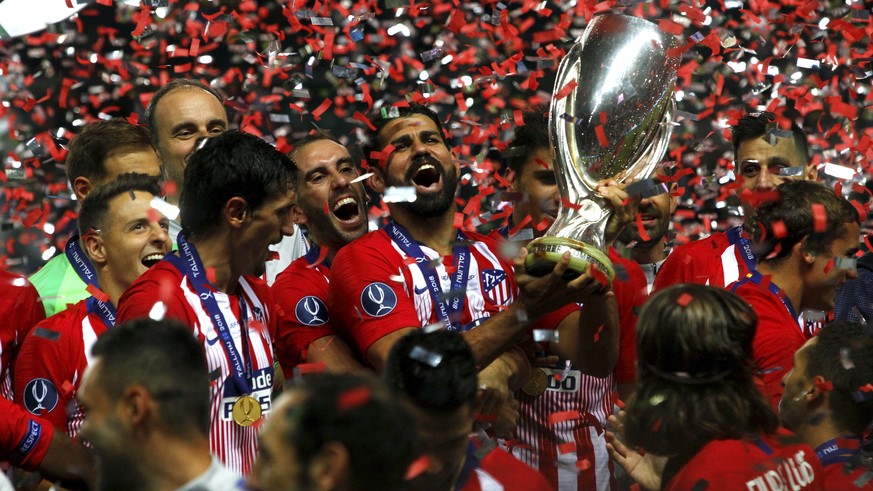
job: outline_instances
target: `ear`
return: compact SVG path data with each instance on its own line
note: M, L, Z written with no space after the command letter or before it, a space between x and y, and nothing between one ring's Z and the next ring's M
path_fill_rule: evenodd
M678 183L672 182L669 187L670 199L670 212L671 216L676 211L678 204L679 200L679 196L674 195L678 189Z
M316 483L318 489L323 489L327 490L340 488L343 483L348 480L349 476L350 457L347 448L339 442L331 441L324 444L319 453L311 462L308 470L312 482Z
M817 166L812 162L810 162L807 167L806 172L806 176L807 180L814 181L817 179L818 171Z
M226 202L224 209L225 218L230 225L235 228L239 228L248 218L251 212L245 199L240 197L233 197Z
M383 193L385 188L385 184L384 179L382 175L382 170L371 167L372 171L372 175L367 179L367 183L369 187L379 194Z
M814 264L817 258L817 254L813 253L807 246L807 237L804 237L801 241L795 244L793 252L799 254L802 259L804 264L810 265L810 266Z
M291 210L292 222L298 225L305 225L308 221L308 217L300 206L294 203Z
M100 234L94 233L87 233L81 240L87 254L95 264L99 265L107 263L106 254L106 246Z
M94 187L94 186L89 179L83 176L78 176L80 177L75 178L72 184L73 191L80 203L90 192Z
M121 410L122 412L121 417L130 427L135 428L141 427L148 423L153 410L152 406L153 402L150 394L146 388L140 385L136 384L126 388L123 397Z
M806 393L804 398L808 403L816 400L822 398L826 397L828 383L822 375L816 375L813 380L813 385L811 389Z

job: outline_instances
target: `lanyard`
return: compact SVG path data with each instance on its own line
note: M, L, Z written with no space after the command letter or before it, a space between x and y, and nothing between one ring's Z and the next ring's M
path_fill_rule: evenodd
M755 271L757 266L757 258L753 252L750 241L742 236L743 226L738 226L728 230L726 234L730 244L735 245L742 253L742 257L746 265L748 271Z
M180 233L177 238L178 249L184 258L180 258L173 254L168 254L166 258L182 273L191 281L207 313L212 321L230 362L234 384L241 393L247 395L252 393L252 363L249 355L248 336L246 324L247 312L246 304L241 291L238 296L240 312L240 327L244 353L240 355L230 333L229 327L219 307L213 291L210 287L204 267L195 248L185 240L184 235Z
M69 239L65 247L65 254L70 264L79 277L85 284L99 289L99 284L94 267L89 259L79 244L79 237L78 233L73 233ZM87 312L98 316L107 328L115 325L117 316L115 307L109 302L104 302L91 295L86 302Z
M437 272L417 243L410 238L407 231L400 225L391 220L384 228L389 237L399 246L407 256L414 258L424 277L436 310L438 318L451 332L459 329L460 314L464 307L467 275L470 259L469 247L462 243L467 239L459 229L457 236L458 245L453 248L456 270L451 286L452 297L444 296ZM458 322L452 323L453 317Z
M318 260L321 252L319 245L311 241L311 246L305 255L303 256L308 264L312 265L319 261ZM320 263L327 267L329 269L331 265L329 258L325 257Z
M859 453L860 445L860 439L856 437L851 437L841 436L824 443L816 448L816 452L821 462L824 467L835 464L848 462Z
M792 318L797 319L798 317L789 298L787 296L775 283L770 282L768 288L770 292L779 298L788 311ZM763 280L763 276L757 271L749 272L744 279L734 284L732 292L736 292L740 285L748 281L760 286Z

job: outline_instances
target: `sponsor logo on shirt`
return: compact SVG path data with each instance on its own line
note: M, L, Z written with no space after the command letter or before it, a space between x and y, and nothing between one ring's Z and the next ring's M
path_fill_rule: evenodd
M329 316L327 308L324 302L316 296L305 296L298 301L295 308L295 315L300 323L311 326L318 326L323 325L329 321Z
M486 293L489 292L507 278L506 272L502 270L498 269L486 269L481 271L482 281Z
M25 387L23 396L25 408L33 414L39 416L51 412L57 405L59 398L57 390L51 381L43 378L37 378L30 381Z
M365 287L361 294L360 300L363 310L369 315L373 317L381 317L386 315L393 311L397 304L397 298L393 290L387 284L379 282L374 282Z
M273 376L274 376L272 367L254 370L252 381L252 391L251 396L258 400L261 406L262 413L266 415L271 411L271 397ZM232 416L233 406L239 396L243 395L239 391L233 381L233 377L230 376L225 379L223 389L221 413L221 419L225 421L232 421Z

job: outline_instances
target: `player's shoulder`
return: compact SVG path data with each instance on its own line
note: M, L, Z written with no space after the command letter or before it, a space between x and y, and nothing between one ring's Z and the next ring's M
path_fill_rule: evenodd
M717 232L707 237L691 241L687 243L676 246L673 250L670 256L677 258L683 256L692 256L696 258L703 254L719 254L731 244L725 232Z
M355 240L341 248L337 253L331 265L331 272L341 268L348 268L355 269L364 266L373 259L376 258L383 260L387 257L386 253L392 251L391 244L391 240L383 229L379 229L370 232Z
M329 269L325 263L313 265L306 256L301 256L288 265L276 278L271 288L275 291L283 291L309 288L309 282L314 281L323 276L329 273Z
M158 295L159 291L154 289L155 285L164 285L167 283L178 284L184 275L169 261L164 259L153 266L138 277L124 293L123 297L135 292L147 292L152 295Z

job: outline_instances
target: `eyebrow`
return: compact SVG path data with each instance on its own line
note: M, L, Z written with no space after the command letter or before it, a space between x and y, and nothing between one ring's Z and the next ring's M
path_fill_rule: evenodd
M171 134L174 134L183 129L188 128L197 128L197 124L192 121L184 121L176 125L171 128ZM216 118L208 121L206 126L209 127L219 125L227 128L227 123L220 119Z
M765 162L768 167L774 165L789 165L792 163L787 159L780 156L774 156L764 161L757 159L745 159L740 162L740 166L751 164L762 164Z
M317 173L326 173L328 169L328 165L321 165L308 171L304 175L304 180L308 180L311 176ZM338 166L348 164L354 165L354 160L350 157L342 157L335 162L335 166Z

